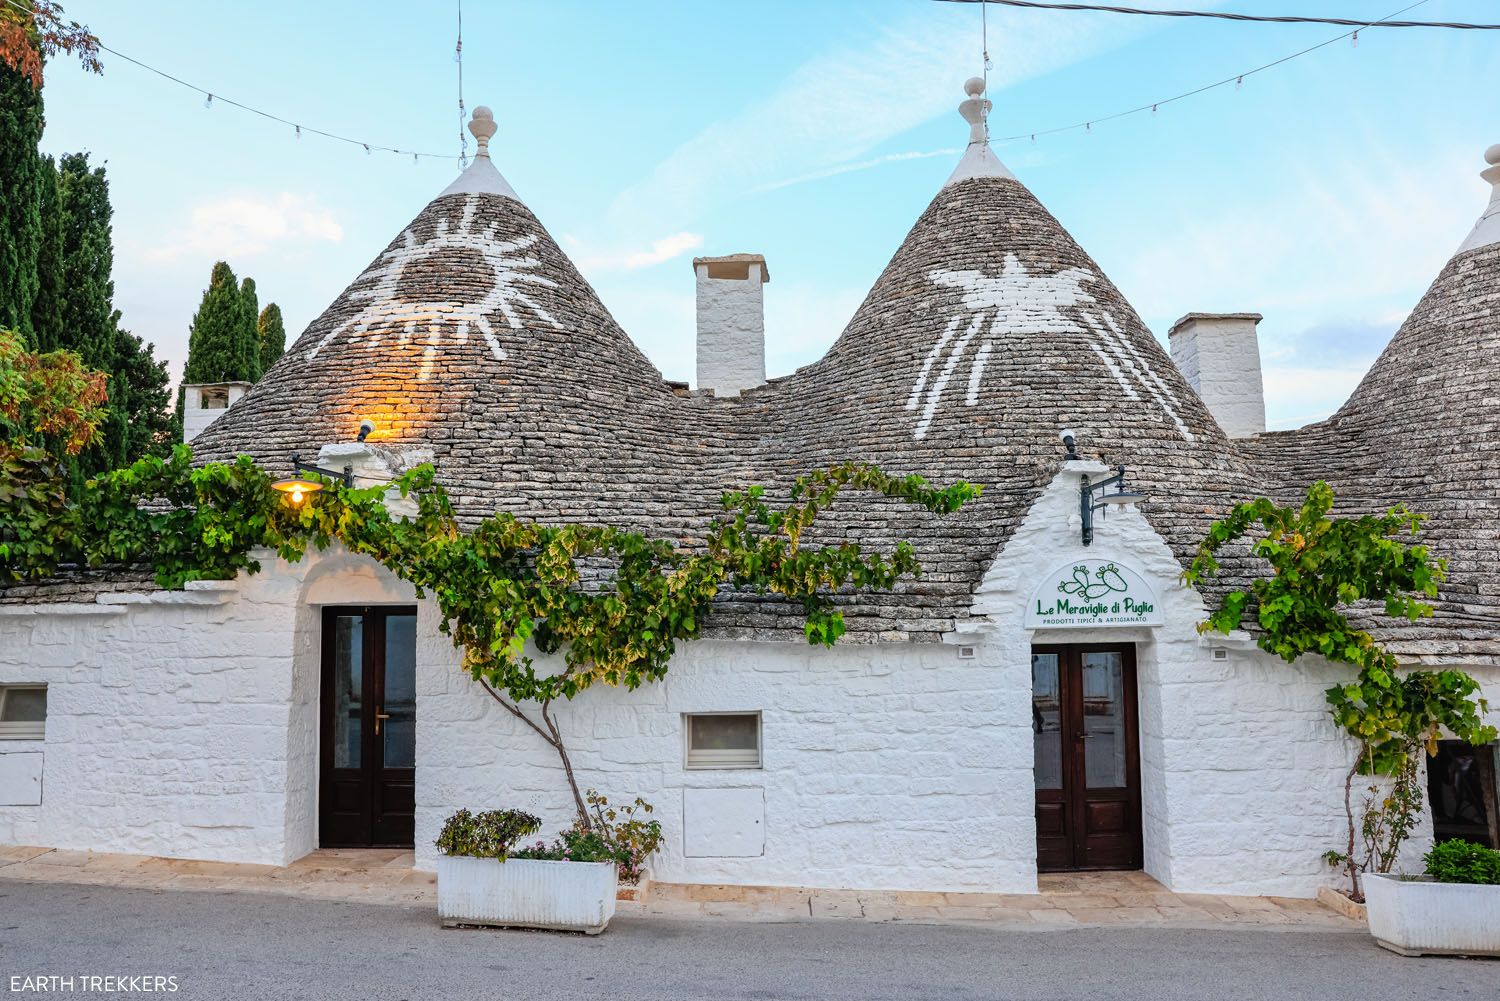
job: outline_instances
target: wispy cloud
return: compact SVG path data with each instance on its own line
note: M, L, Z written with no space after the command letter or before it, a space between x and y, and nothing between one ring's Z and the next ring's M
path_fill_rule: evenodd
M168 232L160 242L146 249L147 256L154 261L171 261L190 256L214 257L222 259L248 257L264 253L275 247L292 243L340 242L343 238L343 228L333 214L312 196L283 192L278 194L235 193L193 206L187 221Z
M645 248L604 251L591 250L575 236L565 236L563 241L568 244L579 267L586 271L635 271L654 266L676 258L702 246L704 239L701 234L683 231L657 239Z
M976 67L975 11L925 4L908 16L884 27L866 30L864 40L819 55L793 71L777 90L733 115L709 125L665 157L650 174L618 195L606 215L611 228L624 233L663 223L685 228L715 204L845 168L855 170L905 157L899 153L857 166L877 146L940 114L950 114L962 96L961 83ZM1144 30L1112 20L1040 18L1019 12L991 12L991 97L1009 84L1061 68L1132 39ZM954 116L955 136L963 127Z
M828 167L762 185L752 190L752 193L763 193L830 177L869 169L890 163L931 158L942 156L955 156L963 152L962 146L928 151L911 151L886 154L860 161Z

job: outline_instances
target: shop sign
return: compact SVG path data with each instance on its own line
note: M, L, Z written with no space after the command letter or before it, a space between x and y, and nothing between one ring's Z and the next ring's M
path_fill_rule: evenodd
M1068 563L1045 575L1032 594L1026 610L1025 623L1026 628L1074 628L1161 625L1160 603L1154 588L1138 573L1116 561L1095 559L1079 559Z

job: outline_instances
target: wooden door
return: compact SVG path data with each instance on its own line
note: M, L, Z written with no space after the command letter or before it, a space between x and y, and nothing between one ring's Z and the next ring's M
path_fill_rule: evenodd
M1041 871L1138 868L1142 865L1135 662L1133 645L1041 645L1032 648L1033 703L1038 867Z
M320 797L320 844L325 847L413 847L414 841L415 661L415 608L331 607L323 611Z

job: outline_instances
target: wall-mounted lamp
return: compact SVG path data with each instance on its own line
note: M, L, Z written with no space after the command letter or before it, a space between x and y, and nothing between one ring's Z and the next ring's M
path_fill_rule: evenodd
M299 506L308 494L323 490L322 482L297 475L290 478L277 481L272 484L273 488L286 494L288 502L294 507ZM293 453L292 460L294 474L311 473L334 479L341 480L346 488L353 488L353 465L346 465L341 472L302 462L299 454Z
M1065 458L1068 461L1074 461L1081 460L1081 456L1077 453L1076 442L1077 435L1075 431L1071 429L1063 429L1060 433L1060 437L1067 451Z
M1144 499L1146 495L1129 490L1126 483L1126 467L1122 464L1117 467L1116 475L1092 484L1087 475L1082 476L1080 488L1080 511L1082 523L1082 542L1086 546L1093 542L1093 515L1095 511L1105 512L1111 506L1120 506ZM1112 486L1117 487L1112 493L1107 489Z
M364 419L360 422L357 441L363 443L366 439L375 429L375 425L373 421L369 419Z

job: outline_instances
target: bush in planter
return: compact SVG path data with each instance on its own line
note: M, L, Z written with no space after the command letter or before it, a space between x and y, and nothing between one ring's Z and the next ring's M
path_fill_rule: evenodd
M635 886L642 877L646 860L659 849L662 839L661 823L637 815L650 815L654 808L639 796L633 804L617 808L611 807L607 799L594 790L588 790L586 801L593 814L593 823L588 827L577 821L549 845L542 841L511 853L514 858L583 862L616 862L620 882Z
M540 819L526 812L517 810L494 810L474 814L463 808L450 817L445 823L435 844L446 855L497 859L503 862L511 854L511 850L519 840L536 832L541 826Z
M1440 882L1469 884L1500 885L1500 852L1477 844L1461 840L1451 840L1435 844L1424 856L1425 872Z

